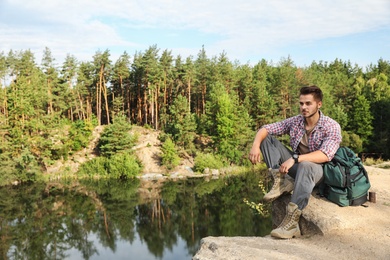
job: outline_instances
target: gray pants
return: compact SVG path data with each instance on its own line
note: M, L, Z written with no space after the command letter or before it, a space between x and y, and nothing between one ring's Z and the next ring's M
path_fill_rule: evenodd
M300 210L303 210L307 205L311 194L316 184L320 183L323 177L323 168L321 164L314 163L305 161L296 164L289 170L288 174L295 179L294 190L290 201L296 204ZM278 140L272 135L268 135L266 139L261 143L260 148L265 162L268 168L279 168L281 164L292 156L293 152L285 146Z

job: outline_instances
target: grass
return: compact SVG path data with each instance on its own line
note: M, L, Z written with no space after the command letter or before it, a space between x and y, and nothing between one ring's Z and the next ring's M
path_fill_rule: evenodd
M368 158L364 160L364 165L369 166L373 166L384 169L390 169L390 161L384 161L384 160L380 158L378 159Z

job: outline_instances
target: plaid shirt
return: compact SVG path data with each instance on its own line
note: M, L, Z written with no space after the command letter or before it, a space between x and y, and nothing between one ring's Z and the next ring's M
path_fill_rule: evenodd
M308 147L311 152L319 150L323 152L327 156L329 161L334 157L334 155L339 147L342 139L341 134L341 130L340 126L336 121L325 115L320 111L320 117L318 122L310 136L308 140ZM290 144L293 150L293 151L297 151L298 146L305 132L304 118L301 114L278 122L262 126L267 130L269 134L274 135L279 135L290 134Z

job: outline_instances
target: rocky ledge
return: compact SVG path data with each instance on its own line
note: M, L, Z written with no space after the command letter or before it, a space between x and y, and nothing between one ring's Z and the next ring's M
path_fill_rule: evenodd
M376 193L376 203L366 202L365 206L351 207L341 207L317 195L315 190L310 199L309 205L304 209L299 223L301 229L302 237L293 239L282 240L273 238L269 236L263 237L207 237L202 239L200 248L192 260L239 259L243 260L266 259L390 259L390 251L388 247L390 243L390 190L388 186L390 182L390 170L371 167L367 167L372 187L370 191ZM286 206L289 200L289 196L284 196L273 203L273 225L277 226L283 219Z

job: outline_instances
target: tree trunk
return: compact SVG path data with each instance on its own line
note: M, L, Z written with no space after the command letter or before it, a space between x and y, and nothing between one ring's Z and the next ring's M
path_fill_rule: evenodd
M103 88L104 94L105 104L106 112L107 120L107 124L110 124L110 117L109 113L108 98L107 89L104 79L103 82Z
M150 107L149 105L150 109L151 119L151 124L154 125L154 111L155 113L154 108L154 90L149 89L148 92L149 92L150 100Z
M147 96L147 92L145 89L143 97L144 100L143 101L143 110L144 108L143 114L144 120L143 120L145 125L148 124L148 107ZM147 86L147 90L149 90L149 84L150 84L148 81Z
M188 111L191 112L191 80L189 79L187 83L188 93Z
M96 99L96 106L97 114L98 124L100 127L101 123L101 85L99 84L97 84Z
M154 101L155 105L155 129L158 130L159 124L158 122L159 118L159 104L158 100L159 94L159 87L160 89L159 85L157 85L156 90L155 99L155 103Z
M203 85L202 88L202 101L201 99L202 103L202 109L201 107L202 111L202 114L205 114L205 103L206 89L206 85Z
M53 110L52 94L51 88L50 79L47 80L47 84L48 90L47 88L48 94L48 109L47 113L48 115L52 114Z

